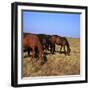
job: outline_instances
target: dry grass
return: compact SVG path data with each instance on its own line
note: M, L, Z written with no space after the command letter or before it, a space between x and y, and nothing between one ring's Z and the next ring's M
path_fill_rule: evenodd
M23 77L27 77L34 76L32 77L37 76L53 76L68 75L79 75L80 73L80 39L70 38L68 38L69 44L70 42L71 50L70 56L66 56L63 54L58 53L60 52L55 52L55 53L54 55L50 54L47 55L47 59L48 59L46 63L42 65L38 65L38 64L33 61L35 60L31 60L31 58L29 57L23 58ZM60 50L60 46L56 46L56 51L59 51Z

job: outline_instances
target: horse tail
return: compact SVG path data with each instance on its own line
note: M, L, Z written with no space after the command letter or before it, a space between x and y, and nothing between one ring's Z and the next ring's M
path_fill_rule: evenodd
M70 45L67 39L68 38L64 38L66 42L67 49L68 55L70 53L71 49L70 50Z

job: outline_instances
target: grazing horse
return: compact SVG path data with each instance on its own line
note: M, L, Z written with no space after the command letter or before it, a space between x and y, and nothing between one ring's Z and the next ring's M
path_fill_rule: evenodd
M62 47L63 47L65 55L69 55L71 50L70 47L68 40L67 41L66 37L62 37L57 35L52 35L52 38L51 36L50 40L52 44L51 51L53 55L55 51L55 43L57 45L61 45L60 51L61 53ZM65 46L67 46L67 50L66 52Z
M39 63L42 62L43 55L44 55L43 51L42 46L39 39L36 35L32 34L27 34L29 33L25 34L24 33L23 40L23 45L24 49L32 49L32 58L34 58L36 52L35 52L37 48L38 52L38 61Z

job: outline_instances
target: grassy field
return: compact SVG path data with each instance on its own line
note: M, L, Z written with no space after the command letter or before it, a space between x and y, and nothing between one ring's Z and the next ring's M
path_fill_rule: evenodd
M79 75L80 73L80 39L70 38L68 38L68 40L70 44L71 51L70 56L66 56L63 54L58 53L60 52L55 52L55 53L54 55L50 54L47 55L47 61L46 63L42 65L38 65L38 64L33 61L35 60L31 60L31 57L27 57L23 58L23 69L22 67L23 71L22 70L23 74L23 77L27 77L42 76L56 76L71 75ZM60 46L56 46L56 51L59 51L60 50Z

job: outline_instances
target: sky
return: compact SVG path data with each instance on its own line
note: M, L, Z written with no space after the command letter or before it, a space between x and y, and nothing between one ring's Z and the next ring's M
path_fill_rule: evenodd
M23 32L26 32L38 34L45 34L54 35L52 34L61 36L70 37L79 38L80 36L80 14L78 14L72 13L74 14L68 13L62 13L62 12L60 13L40 12L24 11L23 12Z

